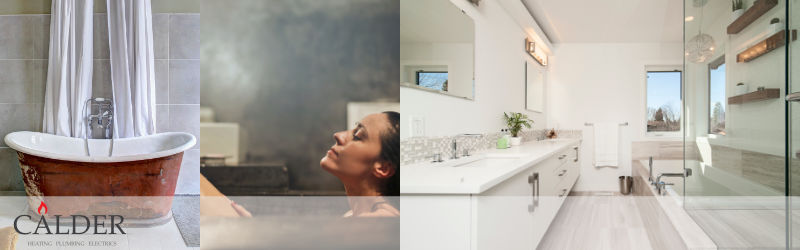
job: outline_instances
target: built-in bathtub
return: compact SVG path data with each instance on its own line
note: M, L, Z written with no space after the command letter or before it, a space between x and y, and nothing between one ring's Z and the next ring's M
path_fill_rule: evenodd
M40 204L47 204L46 214L50 216L61 215L65 216L78 215L111 214L124 216L126 220L148 220L156 224L168 221L171 216L170 210L180 170L183 152L195 145L196 139L191 133L173 132L138 137L109 140L93 139L86 141L82 139L35 132L12 132L5 137L6 144L17 152L26 192L29 198L30 210L41 214Z
M652 170L654 179L661 173L680 173L684 167L692 169L692 175L684 179L680 177L662 177L661 181L675 184L666 187L664 194L658 194L654 186L648 183L649 160L637 160L633 162L634 172L636 179L635 191L636 195L654 196L659 206L671 222L689 249L713 249L734 245L729 238L724 237L725 233L720 233L720 225L736 224L740 221L765 220L762 215L778 211L777 216L785 209L786 203L782 192L743 177L695 160L674 160L654 160ZM771 230L762 223L752 228L740 229L739 233L754 235ZM764 245L750 245L748 246L766 248L783 246L784 242L779 239L775 242L765 241ZM778 231L784 224L780 223L775 226ZM733 230L723 226L723 230ZM750 242L741 244L746 247Z
M686 178L684 183L683 178L677 177L663 177L661 180L675 185L668 186L667 191L675 195L688 196L783 196L782 192L728 172L711 166L696 160L687 160L685 167L692 170L692 175ZM684 160L653 160L653 178L655 178L661 173L680 173L684 167ZM640 160L639 163L647 169L650 160Z

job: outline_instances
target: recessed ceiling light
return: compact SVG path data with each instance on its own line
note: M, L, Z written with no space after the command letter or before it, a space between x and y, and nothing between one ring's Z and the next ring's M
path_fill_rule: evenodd
M694 16L689 16L685 17L685 22L689 22L694 20Z

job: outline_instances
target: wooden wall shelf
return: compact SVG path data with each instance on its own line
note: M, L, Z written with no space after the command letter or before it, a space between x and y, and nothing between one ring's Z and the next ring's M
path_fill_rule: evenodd
M780 89L776 88L771 88L762 90L748 93L742 95L734 96L728 98L728 104L739 104L764 100L771 99L780 98Z
M749 8L738 18L727 27L727 34L737 34L765 13L778 4L778 0L758 0L753 3L753 5Z
M785 30L776 33L764 40L754 45L742 52L737 55L737 61L738 63L751 61L767 53L784 45L785 43Z

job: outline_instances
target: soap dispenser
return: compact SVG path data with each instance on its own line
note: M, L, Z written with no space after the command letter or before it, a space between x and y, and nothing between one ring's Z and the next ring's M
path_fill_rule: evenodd
M504 149L508 148L508 143L509 141L507 136L505 132L505 129L501 129L500 137L498 139L496 145L497 149Z

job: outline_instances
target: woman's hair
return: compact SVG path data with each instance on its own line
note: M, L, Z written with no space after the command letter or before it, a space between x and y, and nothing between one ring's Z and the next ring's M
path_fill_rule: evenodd
M400 196L400 162L400 115L398 112L388 111L382 113L387 116L389 123L389 127L381 136L381 146L380 159L390 163L395 169L395 173L385 183L384 187L381 191L384 196Z

